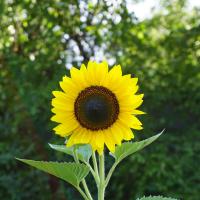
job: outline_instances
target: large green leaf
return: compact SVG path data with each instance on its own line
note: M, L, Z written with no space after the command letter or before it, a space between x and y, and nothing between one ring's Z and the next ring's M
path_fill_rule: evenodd
M160 196L148 196L150 197L145 197L139 198L136 200L176 200L178 199L164 197Z
M61 145L49 144L50 147L55 150L66 153L67 154L73 156L73 153L75 149L73 148L76 148L78 159L84 162L84 161L89 162L89 160L92 154L92 151L90 145L81 145L74 147L75 146L69 147L64 146L66 145Z
M56 162L38 161L23 159L19 159L18 157L17 160L18 160L34 167L62 179L63 180L71 184L76 187L78 186L81 180L85 177L86 177L89 172L89 168L86 165L82 164L71 163L63 162Z
M162 132L154 136L142 141L138 142L128 142L124 143L120 146L116 147L115 153L111 155L115 156L116 162L120 162L122 160L126 157L142 149L153 142L154 141L164 132L162 130Z

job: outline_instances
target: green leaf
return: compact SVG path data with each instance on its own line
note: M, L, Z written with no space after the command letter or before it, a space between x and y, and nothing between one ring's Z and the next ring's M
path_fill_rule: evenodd
M111 155L115 156L114 157L116 161L116 162L120 162L122 160L126 157L142 149L150 144L154 141L162 134L164 130L162 132L154 136L142 141L138 142L128 142L124 143L120 146L116 147L115 153Z
M78 187L80 182L85 177L86 177L89 172L89 168L86 165L82 164L71 163L63 162L52 162L42 161L38 161L23 159L15 158L18 160L34 167L62 179L63 180L71 184L76 187Z
M150 197L145 197L139 198L136 200L176 200L178 199L164 197L160 196L148 196Z
M84 162L84 161L89 162L89 160L92 154L92 151L90 145L81 145L77 146L67 147L64 145L59 145L49 144L50 147L55 150L66 153L67 154L73 156L73 153L75 149L76 148L78 159Z

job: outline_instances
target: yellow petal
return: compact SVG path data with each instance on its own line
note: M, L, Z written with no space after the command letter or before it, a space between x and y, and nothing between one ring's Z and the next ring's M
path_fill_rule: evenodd
M75 128L71 126L67 126L64 124L60 124L53 129L55 132L57 134L63 137L65 137L71 135L71 134L74 129Z
M86 73L87 71L87 69L85 65L83 63L80 68L80 70L82 73Z
M56 97L52 99L52 100L65 104L65 105L70 104L74 104L75 99L63 97L61 95L60 97Z
M132 109L135 109L139 107L143 102L143 100L139 100L135 102L132 104Z
M96 151L98 147L96 141L96 135L94 131L91 135L90 143L93 150Z
M130 81L130 86L131 88L135 86L137 84L138 80L138 78L131 78Z
M122 98L119 102L120 106L120 110L123 112L131 112L137 108L141 105L143 101L142 99L144 95L142 94L140 95L135 95L128 97L126 98L128 99L123 99L122 101Z
M114 153L115 149L115 142L113 141L112 134L111 132L106 130L105 132L104 130L105 143L110 152Z
M128 141L129 140L133 139L134 137L134 135L132 131L128 126L124 126L123 124L120 124L120 127L123 133L123 139Z
M59 99L54 98L53 100L52 98L52 103L51 103L53 107L63 110L69 111L73 111L74 109L74 105L73 104L61 101L57 100Z
M122 70L120 65L115 65L109 72L109 76L114 77L121 77L122 75Z
M78 68L72 67L70 70L71 78L74 84L78 85L80 90L82 90L88 86L86 85L88 85L86 80L85 79L85 73L84 73L80 70L76 69Z
M73 110L70 111L64 108L57 108L55 107L51 109L52 112L56 114L61 113L67 114L67 113L71 112L72 114Z
M121 130L115 125L113 125L110 129L110 130L112 134L112 136L114 140L117 145L121 145L122 137Z
M95 62L89 61L87 66L87 70L86 79L89 85L97 85L96 72L97 63Z
M104 61L104 62L97 64L95 77L96 77L97 82L95 83L98 85L102 85L102 82L108 74L108 66L107 62Z
M69 147L73 146L75 143L76 145L75 141L77 137L78 133L73 132L68 141L67 142L66 146Z
M86 129L85 129L81 127L79 133L80 131L80 137L79 135L80 139L80 143L84 144L88 144L90 142L91 136L91 132Z
M134 138L134 135L130 128L129 129L127 128L124 132L124 140L127 140L128 141Z
M51 121L57 122L59 123L63 123L71 125L78 125L78 123L75 118L71 113L71 115L67 113L68 114L63 113L61 114L57 114L52 117L51 116Z
M102 131L97 131L96 136L96 145L98 149L102 149L104 145L104 135Z
M140 120L135 117L135 116L125 113L120 113L119 116L119 120L124 124L130 127L130 128L134 128L136 126L140 126L143 124L139 121Z
M104 148L98 148L97 150L99 154L100 155L104 154L103 153Z
M111 91L115 91L118 90L119 86L120 87L123 80L122 77L122 73L121 66L119 65L115 66L109 71L107 78L106 76L103 83L103 87L104 86L111 90Z
M74 97L78 96L77 95L80 91L80 89L77 84L74 84L71 78L64 76L63 79L64 80L60 82L60 86L64 92L73 96Z
M147 114L145 112L138 110L134 110L133 109L132 114L137 115Z
M137 125L133 125L132 128L136 130L142 130L144 128L141 126Z
M133 86L131 89L132 94L134 94L138 91L139 87L140 86Z
M64 98L66 97L66 94L60 91L53 91L52 93L55 97L59 97Z

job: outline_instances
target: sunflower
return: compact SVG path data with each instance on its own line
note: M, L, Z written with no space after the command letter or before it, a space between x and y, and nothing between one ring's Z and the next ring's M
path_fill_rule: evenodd
M93 150L102 153L106 145L110 152L115 152L115 145L120 145L123 140L130 140L134 138L134 135L131 129L140 130L142 129L142 124L136 116L144 113L136 109L142 104L143 94L136 95L138 88L137 83L139 78L131 78L130 74L126 75L122 75L122 70L120 65L116 65L109 71L107 62L96 63L96 62L89 61L87 67L83 64L81 65L80 70L74 67L71 68L70 73L71 77L64 76L60 84L63 91L53 91L54 98L52 100L52 104L53 108L52 111L55 115L50 119L53 121L59 123L54 129L55 133L63 137L68 137L67 146L69 147L76 144L90 144Z

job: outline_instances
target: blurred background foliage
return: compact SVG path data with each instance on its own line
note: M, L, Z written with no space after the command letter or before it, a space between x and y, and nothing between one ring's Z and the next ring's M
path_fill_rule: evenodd
M147 19L138 20L134 13L129 11L129 5L127 1L53 0L42 1L36 0L2 0L0 4L0 199L11 200L25 200L29 199L42 200L56 199L60 200L69 199L80 199L80 195L67 184L43 173L23 165L15 161L14 157L50 160L69 160L66 156L52 151L48 146L48 142L62 144L63 140L53 134L52 128L54 125L49 119L51 115L51 91L58 88L58 82L63 74L70 74L68 69L71 65L80 66L81 62L87 63L90 58L97 60L107 59L111 66L115 63L121 64L124 72L140 78L141 91L146 95L143 108L148 114L142 117L144 124L144 133L136 133L136 139L146 138L166 128L165 134L154 144L135 156L128 159L119 166L112 179L105 198L119 200L124 199L131 200L144 195L161 195L175 197L181 199L200 200L200 172L199 168L200 160L200 104L200 8L188 9L188 2L184 0L160 0L160 9ZM95 191L93 182L89 181L94 195ZM108 164L113 161L107 158Z

